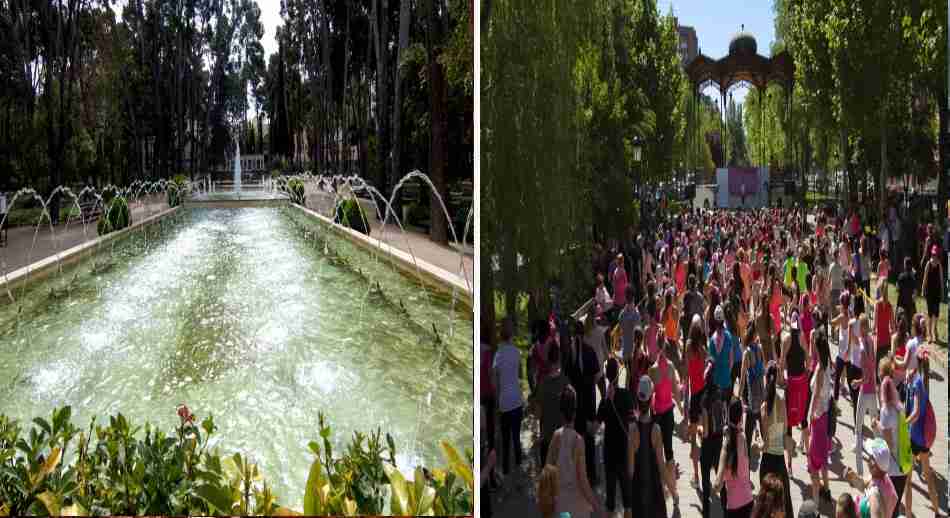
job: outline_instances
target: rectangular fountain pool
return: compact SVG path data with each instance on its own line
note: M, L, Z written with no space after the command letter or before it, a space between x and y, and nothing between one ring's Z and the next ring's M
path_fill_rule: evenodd
M311 460L306 443L319 437L318 412L324 412L340 446L356 431L370 431L379 426L395 438L399 467L443 464L437 441L444 439L463 449L473 445L473 323L471 310L447 295L423 289L418 281L327 230L327 226L291 208L244 208L240 209L185 209L144 233L137 232L68 269L14 293L17 301L0 306L0 413L25 421L48 415L56 406L71 405L77 426L120 412L139 422L149 420L169 430L177 425L176 406L185 402L200 419L212 413L219 428L216 445L224 452L239 451L257 461L283 503L299 509Z

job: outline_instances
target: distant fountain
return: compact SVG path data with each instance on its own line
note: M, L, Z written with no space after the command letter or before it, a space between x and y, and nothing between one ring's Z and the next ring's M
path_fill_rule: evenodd
M235 150L234 183L234 189L235 193L241 193L241 180L242 174L241 169L240 152L239 143L236 134L234 139L235 145Z

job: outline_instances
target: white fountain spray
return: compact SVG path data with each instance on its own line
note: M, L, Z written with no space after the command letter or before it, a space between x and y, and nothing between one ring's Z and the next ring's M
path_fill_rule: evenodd
M235 155L234 178L234 192L240 194L241 190L241 177L242 173L241 171L240 150L237 136L236 134L234 138L236 154Z

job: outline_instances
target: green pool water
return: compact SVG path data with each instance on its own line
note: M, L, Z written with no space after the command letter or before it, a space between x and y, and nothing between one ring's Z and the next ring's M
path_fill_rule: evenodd
M185 402L200 419L211 413L219 429L215 443L224 452L239 451L255 459L283 502L299 508L311 458L306 445L319 437L318 412L326 414L339 447L357 430L370 431L379 426L395 438L400 467L444 464L437 443L443 438L463 448L473 444L473 323L471 311L446 295L424 290L414 276L404 275L374 255L328 233L326 227L293 208L246 208L242 209L187 209L144 234L139 232L56 276L35 283L0 309L0 412L25 421L48 414L57 406L72 405L76 426L85 427L91 418L121 412L136 421L150 420L170 430L177 424L176 405Z

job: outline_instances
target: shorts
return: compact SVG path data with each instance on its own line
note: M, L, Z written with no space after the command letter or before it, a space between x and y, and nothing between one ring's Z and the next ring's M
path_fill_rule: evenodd
M654 423L659 425L661 433L666 461L669 462L673 460L673 443L672 445L674 422L674 413L673 411L675 407L672 407L668 410L660 414L654 415Z
M702 414L702 410L701 406L703 397L705 392L705 387L690 397L688 401L688 422L691 424L695 424L699 423Z
M935 318L939 316L939 310L940 302L939 298L931 297L927 299L927 306L928 316Z
M916 456L922 453L930 453L930 449L922 446L918 445L915 441L911 440L911 450L913 455Z

